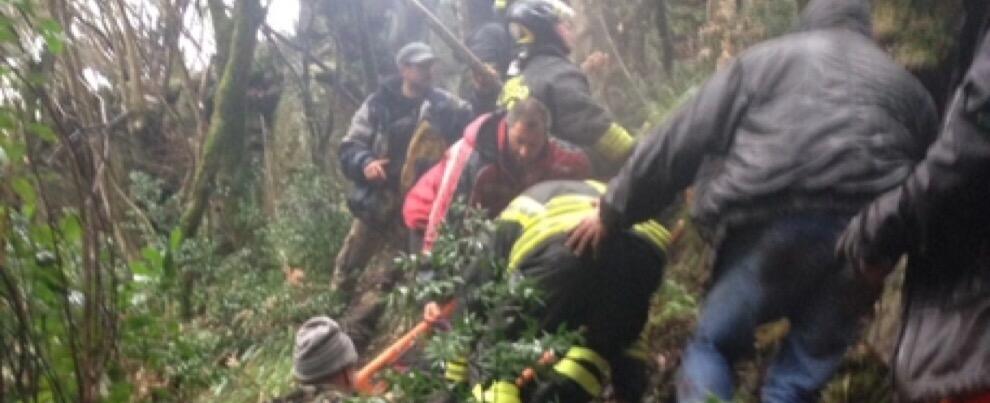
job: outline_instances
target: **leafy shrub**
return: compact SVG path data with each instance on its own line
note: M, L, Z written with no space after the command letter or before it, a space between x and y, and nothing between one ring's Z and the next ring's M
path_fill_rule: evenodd
M547 333L539 331L536 318L531 315L542 303L540 290L531 282L507 275L504 265L493 256L488 242L494 230L492 221L484 219L483 212L465 208L462 203L455 203L449 216L466 218L447 222L430 256L408 255L398 261L401 268L420 280L397 288L390 300L392 310L405 313L407 318L418 319L422 305L429 301L444 301L456 296L469 299L476 312L462 312L451 321L449 329L435 333L422 348L423 364L408 372L388 374L391 386L390 397L397 401L423 401L439 391L449 391L461 402L471 399L467 389L461 388L452 389L443 378L443 363L453 360L461 360L468 356L473 380L514 379L526 368L533 367L545 352L554 351L560 354L582 339L577 332L563 329ZM492 281L481 284L466 284L467 270L491 270ZM514 320L524 323L522 332L514 339L507 338L507 326ZM457 301L466 306L467 301Z

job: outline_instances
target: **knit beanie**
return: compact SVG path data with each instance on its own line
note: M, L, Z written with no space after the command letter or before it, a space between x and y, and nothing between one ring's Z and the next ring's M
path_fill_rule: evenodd
M307 320L297 332L293 356L294 360L293 373L297 380L303 383L318 381L328 376L336 373L357 361L357 354L350 338L343 332L335 321L324 315Z

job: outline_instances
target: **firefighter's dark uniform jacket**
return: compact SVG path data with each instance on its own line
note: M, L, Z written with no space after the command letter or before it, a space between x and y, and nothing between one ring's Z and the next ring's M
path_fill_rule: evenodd
M894 377L898 400L906 402L930 402L977 393L990 394L990 207L990 42L990 36L984 35L984 39L948 111L943 131L930 148L926 157L903 183L874 201L853 220L839 244L850 260L890 264L903 253L909 254L904 289L905 310L902 331L894 360Z
M661 129L641 139L629 161L611 183L602 208L602 220L610 227L620 228L661 212L693 179L696 191L691 211L697 223L716 237L735 226L765 220L779 214L822 212L851 216L875 196L903 181L923 154L938 125L932 98L918 80L901 67L870 39L870 8L865 0L818 0L806 6L799 31L753 46L717 73Z
M599 395L608 374L621 397L637 399L646 387L641 373L637 373L639 361L630 358L627 352L637 339L646 322L650 298L660 281L670 234L659 224L652 220L637 224L608 240L596 257L577 257L564 245L568 232L595 210L595 203L604 191L604 184L592 181L549 181L532 187L511 202L497 219L493 247L497 258L504 259L507 269L504 274L523 277L535 280L545 304L540 312L532 312L541 329L553 332L563 325L571 329L583 328L584 346L576 346L554 367L556 375L530 396L528 401L586 401ZM469 283L479 283L478 275L469 275ZM474 267L473 271L491 273L491 269ZM509 325L508 335L521 330Z
M499 99L499 104L507 108L516 101L533 95L545 104L551 113L552 121L551 134L581 147L589 154L597 173L614 173L630 154L635 144L633 137L621 126L615 122L608 112L592 98L587 78L579 68L567 58L567 51L563 45L547 44L531 45L516 62L515 75L506 81Z

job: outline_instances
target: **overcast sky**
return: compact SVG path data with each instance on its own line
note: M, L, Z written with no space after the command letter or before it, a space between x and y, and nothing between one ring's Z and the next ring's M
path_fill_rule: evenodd
M271 0L271 5L268 12L267 21L268 25L278 31L287 34L294 34L295 24L298 17L299 7L299 0Z
M215 51L215 45L212 40L213 36L209 26L210 20L204 20L195 12L189 11L186 16L185 24L190 34L196 37L196 41L192 41L188 38L181 36L179 46L189 67L193 70L199 70L207 65L209 59ZM270 0L266 23L275 30L291 38L294 33L299 10L299 0ZM193 42L201 44L201 48L193 44ZM263 34L259 32L259 39ZM263 0L262 4L267 4ZM228 4L232 3L228 0Z
M187 65L193 71L201 70L208 62L210 58L215 52L215 46L208 16L189 10L184 17L184 24L191 37L181 36L179 40L179 46ZM270 4L265 22L275 30L289 37L294 36L295 26L299 11L299 0L263 0L262 4ZM83 73L86 82L92 89L111 85L108 79L92 68L84 68ZM149 0L125 0L130 4L135 6L139 13L146 13L143 18L157 19L156 7L150 6ZM99 10L98 5L91 3L99 0L89 0L91 10ZM226 0L228 5L232 5L232 0ZM259 39L263 36L259 31ZM1 100L4 94L0 94Z

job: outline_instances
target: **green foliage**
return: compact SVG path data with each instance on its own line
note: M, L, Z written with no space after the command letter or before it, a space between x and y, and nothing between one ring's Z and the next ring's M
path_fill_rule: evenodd
M179 194L168 194L165 190L165 181L140 171L132 171L129 175L129 195L140 208L140 212L136 211L127 211L130 221L122 223L130 229L138 229L137 224L141 218L136 214L142 214L148 219L155 230L159 232L166 228L170 228L177 222L180 209Z
M492 222L484 218L484 211L467 208L462 201L456 201L448 213L448 217L466 217L462 220L448 220L441 229L439 237L430 255L407 254L397 260L396 264L399 269L406 273L406 277L414 277L418 280L413 287L403 285L398 287L391 297L390 302L393 308L404 307L412 307L414 313L427 302L447 299L463 287L465 274L476 259L491 255L487 243L489 235L494 231Z
M424 365L412 371L386 375L391 386L390 395L396 401L423 401L439 391L454 393L458 401L466 401L471 398L465 388L452 388L443 378L443 366L447 361L468 359L473 381L483 383L490 380L513 380L526 368L534 366L544 352L551 351L561 354L572 345L580 343L581 338L578 332L561 328L549 333L540 332L534 314L542 304L541 292L532 282L506 273L505 266L492 256L489 240L493 232L492 221L484 219L480 211L465 209L462 203L455 203L451 217L466 217L447 223L429 256L407 256L399 261L400 267L420 275L415 287L399 287L391 300L392 309L415 318L423 304L428 301L443 301L457 295L458 303L467 308L450 322L450 330L437 332L426 343L422 350ZM513 338L509 334L510 328L520 330ZM478 278L491 279L479 283Z
M289 179L284 196L279 202L277 218L267 229L266 235L271 241L282 263L291 267L312 271L329 271L341 241L345 237L350 225L349 213L343 209L342 190L314 166L304 166Z
M246 207L236 215L243 228L256 228L249 244L231 251L206 237L183 239L177 230L160 234L142 253L142 259L131 263L133 281L126 283L123 299L130 302L121 351L147 375L145 388L138 387L139 397L169 400L242 401L278 395L286 391L291 374L291 341L296 326L314 315L338 315L341 305L338 296L329 287L329 263L339 247L350 219L340 208L336 189L313 169L302 169L289 179L289 185L281 196L276 218L267 222L253 201L240 204ZM180 206L173 196L164 196L164 183L141 173L131 173L132 192L143 213L156 227L175 228ZM177 301L181 292L169 271L166 257L171 257L174 265L198 276L200 284L191 295L197 320L183 323ZM285 269L302 270L306 277L299 284L287 281Z
M50 161L54 150L85 152L86 141L63 145L68 136L32 95L31 88L48 88L54 82L48 59L61 69L69 46L68 34L32 0L0 0L0 45L6 52L0 67L0 341L0 395L13 401L79 401L86 390L93 401L255 401L284 393L290 388L292 338L297 326L312 315L341 316L343 301L328 285L331 264L349 223L335 178L313 167L288 162L270 184L261 179L265 164L249 157L227 186L244 185L242 190L219 189L221 204L237 208L206 214L210 224L198 237L186 239L176 229L181 213L180 193L152 174L136 171L121 179L134 205L111 212L113 222L101 221L101 202L92 197L93 183L74 184L93 174ZM391 296L386 327L399 330L418 320L424 302L444 300L465 289L479 308L450 322L450 330L434 334L420 349L424 364L416 370L386 374L395 401L418 401L447 386L441 377L443 361L468 356L474 380L514 378L547 350L563 351L581 337L569 331L539 332L530 313L542 302L534 285L505 275L504 266L490 256L486 242L492 223L457 206L450 215L470 217L445 229L431 256L410 255L398 261L407 278ZM704 0L667 0L677 62L672 73L659 70L659 38L652 28L650 1L617 4L609 22L620 21L613 33L637 83L645 87L650 105L628 105L628 78L605 91L619 120L631 127L662 123L714 69L724 43L736 50L790 29L795 12L792 0L750 0L725 22ZM351 3L335 0L313 8L325 21L312 30L327 39L309 49L334 71L322 77L333 85L311 82L318 106L311 116L299 119L288 106L277 120L321 119L325 106L336 112L324 124L339 133L351 105L339 92L360 101L362 83L376 77L368 66L392 64L384 38L360 39L363 22L384 20L367 6L364 21ZM665 402L682 345L693 329L705 280L703 244L693 235L674 252L647 328L652 356L659 357L657 399ZM944 57L950 46L948 31L959 1L879 0L877 26L883 43L907 66L928 66ZM825 393L826 402L889 402L887 370L876 356L855 351ZM758 353L758 363L740 369L744 393L753 391L773 345ZM496 279L480 285L467 285L467 272L472 265ZM331 154L301 136L300 146L320 157ZM193 316L183 321L179 301L187 290ZM503 329L518 323L522 336L508 341ZM115 230L131 245L128 262L119 257L123 248ZM197 287L184 290L183 275L195 276ZM288 281L289 272L306 273L303 281ZM112 98L101 99L110 112L119 107ZM54 91L66 105L84 100L66 99L67 93ZM466 390L456 389L453 394L467 401ZM449 11L454 2L444 0L442 7Z
M953 47L953 40L957 30L959 18L962 13L962 2L957 0L935 1L901 0L878 0L874 9L874 30L879 40L899 63L914 71L938 68L939 63L945 60Z
M32 1L0 2L0 45L5 49L4 64L0 69L0 207L0 341L0 395L13 401L74 401L92 391L91 378L78 376L79 372L96 366L111 353L104 339L112 336L115 324L112 281L124 269L111 250L85 257L88 246L110 243L102 235L85 228L94 221L90 211L81 214L80 205L54 203L49 188L70 173L30 165L26 157L33 142L55 143L59 139L49 124L25 110L19 98L34 81L9 66L23 66L35 60L36 55L23 49L36 37L45 37L37 52L58 53L63 47L58 24L40 17ZM101 271L102 279L93 277L93 271Z
M74 330L67 314L74 316L80 313L82 298L76 278L79 268L80 241L76 218L70 213L63 217L60 224L37 223L32 220L33 214L25 214L25 209L34 212L36 200L22 204L21 208L5 208L3 220L5 227L3 271L0 276L3 280L0 291L0 338L11 341L0 359L0 367L5 373L20 374L27 377L39 377L37 385L17 385L13 391L14 399L30 399L34 396L49 395L52 399L62 401L70 399L77 385L71 375L75 364L72 360L71 346L67 345Z

